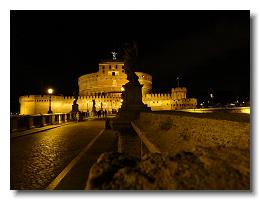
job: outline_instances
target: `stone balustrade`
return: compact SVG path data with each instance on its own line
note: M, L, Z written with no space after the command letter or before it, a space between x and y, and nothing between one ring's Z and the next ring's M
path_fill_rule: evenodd
M39 115L41 114L35 115L25 115L11 116L10 121L10 126L11 132L26 130L33 128L43 127L44 126L49 125L53 125L63 123L70 121L73 121L73 117L72 113L56 113L54 114L47 114Z

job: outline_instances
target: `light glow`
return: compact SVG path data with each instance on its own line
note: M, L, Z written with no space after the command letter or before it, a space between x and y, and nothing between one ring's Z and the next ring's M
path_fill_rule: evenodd
M184 109L186 110L181 110L179 111L194 113L211 113L214 111L203 109Z
M241 113L250 114L250 107L245 107L247 108L242 108L241 111Z
M48 90L48 94L52 94L53 93L53 89L49 88Z

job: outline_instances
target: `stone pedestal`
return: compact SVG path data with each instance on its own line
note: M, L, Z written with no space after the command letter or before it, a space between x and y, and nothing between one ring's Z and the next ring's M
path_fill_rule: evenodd
M96 108L95 105L95 100L92 100L93 104L92 107L92 111L91 112L92 116L96 116L97 114Z
M41 125L39 126L43 126L42 127L46 125L46 117L43 115L41 115Z
M91 114L91 116L96 116L97 114L97 113L96 109L92 109Z
M138 118L140 113L140 112L151 111L151 108L146 105L142 102L142 86L139 82L137 83L128 82L128 83L123 86L125 90L122 94L122 98L123 100L121 108L119 109L118 116L110 122L113 129L118 130L120 131L129 129L131 126L130 122Z
M27 125L27 129L30 129L34 127L33 124L34 124L33 121L33 117L32 116L28 116L27 120L28 118Z
M78 106L78 104L74 103L72 106L72 112L71 110L72 116L72 120L78 120L76 119L76 115L79 111Z
M73 104L72 107L72 113L77 113L79 111L78 106L78 104Z
M55 124L55 115L50 115L51 117L51 123L52 125Z

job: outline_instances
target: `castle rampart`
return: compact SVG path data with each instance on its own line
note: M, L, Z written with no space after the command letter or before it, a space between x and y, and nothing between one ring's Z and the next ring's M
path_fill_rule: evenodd
M143 102L149 106L153 110L176 110L186 108L196 108L197 104L197 100L194 98L179 98L181 96L165 93L155 93L153 94L149 94L143 95ZM93 100L95 100L97 110L102 109L112 112L112 110L118 110L121 106L121 99L120 94L117 96L100 95L84 96L79 96L77 102L79 106L79 110L84 112L91 111L93 104ZM48 110L50 95L31 95L29 96L21 96L19 100L20 102L20 114L46 114ZM74 96L59 96L51 95L51 101L52 111L55 113L69 113L72 109L72 105L74 100ZM187 88L178 90L173 90L171 91L185 92L185 94L181 94L182 97L186 97L186 94ZM177 98L173 98L177 96Z

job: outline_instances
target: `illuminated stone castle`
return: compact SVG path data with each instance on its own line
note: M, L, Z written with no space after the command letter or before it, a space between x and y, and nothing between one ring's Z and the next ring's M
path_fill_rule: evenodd
M81 76L78 80L79 91L79 95L77 103L79 106L79 110L84 112L91 111L93 105L92 100L95 100L97 110L101 109L109 111L117 111L121 106L121 98L122 86L128 82L127 77L123 69L124 63L116 60L112 60L99 63L99 71L95 73L92 73ZM171 93L163 94L152 94L152 76L146 73L140 72L135 72L139 78L139 82L143 85L142 90L142 99L145 105L146 103L153 110L176 110L186 108L195 108L197 105L197 99L193 98L186 98L187 89L183 87L172 88ZM49 107L49 103L50 95L30 95L28 96L22 96L19 98L20 106L20 114L47 114ZM71 112L74 99L74 96L63 96L51 95L51 108L54 113L67 113Z

